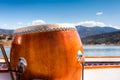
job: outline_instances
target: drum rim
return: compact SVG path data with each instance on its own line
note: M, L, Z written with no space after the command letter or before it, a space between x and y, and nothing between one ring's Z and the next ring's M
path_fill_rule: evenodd
M13 33L14 35L17 34L24 34L38 32L43 32L54 31L67 30L76 29L74 25L72 24L66 24L57 23L53 24L48 24L36 25L30 26L19 28L13 31L15 32Z

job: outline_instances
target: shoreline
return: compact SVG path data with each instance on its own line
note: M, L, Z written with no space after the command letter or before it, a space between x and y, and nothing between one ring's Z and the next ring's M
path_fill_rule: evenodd
M120 44L83 44L83 46L120 46Z
M10 47L12 42L12 40L8 41L0 41L0 45L1 44L5 47Z
M83 46L120 46L120 44L83 44ZM12 40L7 41L5 40L1 41L0 40L0 44L3 44L5 46L11 46Z

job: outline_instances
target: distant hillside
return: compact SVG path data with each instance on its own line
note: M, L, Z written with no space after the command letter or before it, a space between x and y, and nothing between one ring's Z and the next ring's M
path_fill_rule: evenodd
M117 31L117 29L110 27L98 27L100 26L90 27L80 26L76 26L77 29L79 34L81 37L81 38L89 36L94 35L105 33L113 32Z
M92 27L78 26L76 26L77 29L79 34L81 37L85 37L93 35L105 33L117 31L117 29L109 27L97 27L99 26ZM13 34L13 31L15 30L4 29L0 29L0 34Z
M76 26L76 27L81 38L86 38L86 37L100 34L112 32L118 31L119 30L111 27L98 27L100 26L90 27L80 26ZM13 31L15 30L5 29L0 29L0 34L13 34Z
M13 30L5 29L0 29L0 34L13 34Z
M98 35L91 36L84 38L82 38L83 45L84 44L119 44L120 46L120 31L115 31L117 32L106 33Z

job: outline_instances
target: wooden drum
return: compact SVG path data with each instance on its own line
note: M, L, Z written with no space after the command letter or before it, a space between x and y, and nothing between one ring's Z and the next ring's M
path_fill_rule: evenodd
M40 25L27 27L18 29L14 31L14 35L11 49L10 58L10 62L12 69L12 70L16 70L18 65L19 59L20 58L22 57L23 58L26 60L27 66L24 73L20 76L22 78L19 80L81 80L82 74L82 64L83 58L82 56L83 52L82 44L76 29L73 25L63 24L47 24L45 25ZM14 75L17 76L18 76L18 74ZM80 58L81 57L82 57L82 59Z

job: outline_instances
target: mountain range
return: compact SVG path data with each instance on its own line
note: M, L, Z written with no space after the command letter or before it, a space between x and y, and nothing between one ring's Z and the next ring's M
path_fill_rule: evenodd
M5 35L9 34L13 34L13 31L15 30L5 29L0 29L0 34L7 34Z
M107 45L112 44L120 45L120 30L115 32L106 33L95 35L90 36L83 38L82 39L83 44L109 44Z
M97 26L91 27L80 26L76 26L76 27L81 38L82 38L94 35L106 33L118 31L118 29L106 26L105 27L101 27Z
M105 26L105 27L94 26L94 27L78 26L76 26L77 29L79 34L81 37L81 38L94 35L106 33L118 31L118 29L110 27ZM13 34L13 31L15 30L4 29L0 29L0 34Z
M76 26L78 32L80 36L83 43L84 44L120 44L120 30L118 29L107 26L103 27L96 26L92 27L80 26ZM0 29L0 34L13 34L13 31L15 30L4 29Z

